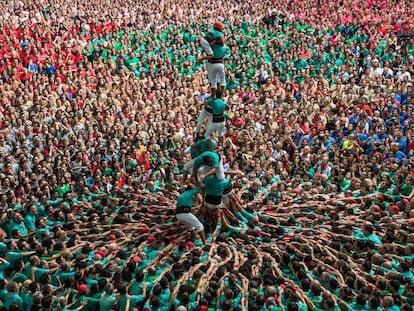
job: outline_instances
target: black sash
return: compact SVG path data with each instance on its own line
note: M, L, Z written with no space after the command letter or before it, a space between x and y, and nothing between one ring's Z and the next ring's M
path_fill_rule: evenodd
M222 114L220 115L213 115L213 117L212 122L215 123L220 123L225 121L224 115Z
M186 213L190 213L191 211L191 207L187 206L179 206L181 207L177 207L175 213L176 214Z
M208 62L210 63L214 63L212 64L217 63L222 63L225 61L221 58L218 58L214 59L209 59Z
M230 184L230 186L223 191L223 194L227 194L231 192L233 189L232 184Z
M205 198L205 202L213 205L220 205L222 202L222 196L215 196L207 194L206 194Z

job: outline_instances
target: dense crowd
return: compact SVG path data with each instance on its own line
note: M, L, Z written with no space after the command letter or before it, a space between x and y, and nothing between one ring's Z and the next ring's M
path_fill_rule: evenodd
M66 1L0 1L0 277L0 310L289 310L414 310L414 141L413 120L414 30L412 16L414 1L328 1L324 0L236 1L122 1L118 0ZM177 197L185 191L184 170L191 157L187 150L200 140L195 132L198 116L210 93L200 40L218 19L224 25L226 86L221 98L227 103L224 140L211 133L226 172L232 172L233 197L211 225L205 224L206 242L193 238L174 215ZM194 206L195 212L204 199L197 193Z

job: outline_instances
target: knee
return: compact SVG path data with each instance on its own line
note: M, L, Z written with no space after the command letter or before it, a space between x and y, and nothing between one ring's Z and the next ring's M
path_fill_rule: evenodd
M195 230L198 232L200 232L204 231L204 227L202 223L201 222L196 226Z

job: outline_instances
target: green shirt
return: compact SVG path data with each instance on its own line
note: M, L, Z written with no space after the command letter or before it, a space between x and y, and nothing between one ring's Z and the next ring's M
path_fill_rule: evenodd
M211 168L218 168L219 166L220 158L218 153L210 151L208 151L201 153L195 160L194 165L194 169L197 169L204 165L204 157L208 157L210 158L212 162L211 166L213 167Z
M190 152L191 154L191 158L193 159L200 155L200 154L204 152L209 151L216 149L217 145L217 142L213 140L210 140L210 145L207 139L204 138L194 143L195 148L193 147L192 147ZM210 146L211 144L211 148L210 150Z
M177 199L176 207L192 207L193 205L194 197L199 193L200 189L198 188L192 188L194 189L183 191L185 192L181 193Z
M113 308L114 302L115 304L116 296L113 294L109 295L105 293L103 293L100 299L100 311L111 311Z
M207 102L211 107L213 114L214 115L223 115L224 111L226 110L228 106L227 105L222 99L216 98L211 100L210 100Z
M210 42L211 47L213 51L214 58L222 58L224 57L226 53L226 49L224 45L222 44L217 44L213 43L212 45ZM223 36L221 32L217 30L214 29L207 34L207 37L210 37L214 39L212 40L217 40L222 39Z
M217 179L216 174L209 176L204 179L203 182L205 186L205 190L206 194L214 196L220 196L222 195L224 190L229 187L231 183L229 179L225 179L221 180Z
M61 187L56 187L56 189L55 189L58 193L59 198L63 198L64 194L65 194L70 191L70 187L69 184L65 184Z

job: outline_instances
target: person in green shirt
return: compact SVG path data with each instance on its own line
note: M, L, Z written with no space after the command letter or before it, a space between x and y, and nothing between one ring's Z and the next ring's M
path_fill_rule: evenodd
M185 225L192 234L194 238L198 234L204 244L206 244L206 239L203 225L195 215L191 213L191 208L192 208L195 196L200 192L200 189L191 184L189 184L183 192L179 196L177 199L176 208L176 217L178 221Z
M224 113L228 108L226 102L221 99L221 92L216 90L216 98L209 102L213 114L212 118L208 120L207 128L205 132L205 137L206 139L210 138L212 132L217 131L219 138L220 142L223 143L223 138L225 126L225 122Z
M100 305L99 303L100 309L98 310L103 311L109 311L113 310L113 307L115 303L116 297L115 293L114 295L113 292L114 288L112 284L111 283L107 283L104 288L105 291L102 295L100 299Z
M363 225L362 231L360 230L355 229L353 234L352 237L366 241L371 241L376 245L382 245L382 242L379 236L374 233L374 227L371 223L367 223Z
M205 188L205 197L204 204L208 209L213 210L220 208L222 204L222 198L224 190L228 188L231 183L230 179L226 179L219 180L215 175L211 175L203 179L203 184Z
M32 204L34 205L29 205L27 208L27 213L24 218L24 222L28 231L34 231L36 228L36 221L37 209L36 205Z
M19 306L19 310L22 310L23 306L23 301L19 294L19 288L16 282L12 281L11 281L6 285L7 294L3 301L4 305L7 309L13 304L15 303Z
M194 162L193 173L194 180L197 174L197 170L203 167L201 170L201 174L199 177L200 180L203 180L204 178L215 174L218 180L224 180L224 172L223 163L221 157L217 152L211 151L206 151L201 154L196 158Z
M200 62L206 59L208 60L207 67L207 74L211 89L211 97L215 99L216 95L217 85L220 84L220 90L223 92L226 85L225 69L223 59L226 54L226 50L222 33L224 29L224 25L220 22L215 22L214 25L213 30L209 32L206 36L201 38L200 43L207 56L198 60Z
M59 198L63 198L65 194L71 190L70 185L66 183L66 181L64 177L63 176L60 180L59 184L56 186L55 190L57 191L58 195Z

